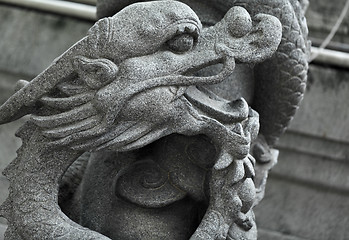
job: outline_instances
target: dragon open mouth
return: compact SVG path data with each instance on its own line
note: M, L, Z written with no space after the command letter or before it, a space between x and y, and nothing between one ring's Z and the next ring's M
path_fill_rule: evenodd
M243 98L239 97L233 100L228 100L209 89L209 85L218 84L227 81L233 81L230 77L234 72L235 68L235 63L234 68L233 72L231 69L232 63L226 62L223 64L223 59L222 59L216 63L211 63L207 66L197 66L186 71L185 76L193 76L204 79L210 79L209 84L203 84L186 87L181 87L175 86L173 91L175 95L179 96L182 95L191 103L196 110L217 120L223 123L234 123L243 121L249 116L249 107L247 102Z
M240 122L244 120L248 117L249 110L247 102L243 99L238 99L234 101L229 101L225 99L218 96L214 93L203 86L193 86L188 88L184 95L195 107L199 109L203 112L207 114L224 123L233 123Z
M219 125L226 124L231 126L237 123L241 123L249 117L250 111L248 104L243 98L238 98L231 101L223 98L208 89L206 85L211 85L228 80L229 76L233 73L235 66L234 60L224 60L222 68L204 75L203 70L207 67L213 66L218 62L223 62L223 57L214 62L207 62L204 64L198 64L185 70L182 74L172 75L150 79L128 86L126 90L122 91L128 95L119 94L120 98L129 104L112 107L113 113L119 113L114 110L121 107L129 110L121 110L121 116L126 116L131 115L130 110L127 105L133 105L129 102L136 102L131 109L138 108L139 102L149 101L146 99L157 97L158 94L167 89L174 95L172 100L168 103L164 102L162 104L168 104L168 109L161 107L162 111L155 114L149 110L145 110L149 112L144 124L138 123L124 127L131 130L124 130L136 135L127 144L119 148L124 142L121 138L122 134L118 137L114 139L112 134L108 133L110 140L106 143L99 146L96 150L99 151L105 149L122 151L123 152L141 148L159 139L174 133L189 135L193 135L202 134L202 129L194 127L200 125L203 118L210 119L212 125ZM168 126L164 127L162 122L158 120L164 121L169 115L171 120L167 120ZM174 100L179 100L180 110L175 105ZM115 132L120 129L117 121L113 124L117 125ZM115 117L112 113L109 117L114 121ZM167 95L163 92L163 96ZM146 111L139 109L142 112ZM158 109L153 110L158 112Z

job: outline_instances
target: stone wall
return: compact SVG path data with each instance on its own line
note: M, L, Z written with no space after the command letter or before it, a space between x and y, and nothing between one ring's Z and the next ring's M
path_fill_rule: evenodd
M273 170L268 181L265 199L257 208L256 212L259 229L259 240L322 240L329 239L344 240L349 239L349 215L349 95L349 69L344 69L322 65L311 65L309 73L309 82L306 95L301 107L289 129L277 145L280 150L279 163ZM0 48L1 55L0 62L0 105L12 94L12 88L18 79L25 79L29 80L46 68L51 62L85 34L92 22L29 10L0 5L0 31L1 35ZM323 38L330 30L335 21L333 16L338 16L346 0L324 1L313 1L308 13L308 20L312 37ZM15 152L20 144L20 140L14 137L14 133L24 120L20 120L0 127L0 171L16 156ZM336 41L348 42L349 17L347 16L336 37ZM6 198L8 182L2 175L0 181L0 203ZM4 231L6 220L0 219L0 232Z
M301 107L289 129L277 145L280 150L279 162L273 170L269 178L265 198L257 208L256 214L258 219L259 227L266 229L260 233L260 239L264 240L277 239L297 239L328 240L332 239L341 240L349 239L349 219L348 215L349 207L349 75L349 69L336 69L331 67L311 65L310 70L310 77L307 92ZM281 233L285 235L275 235L275 232Z
M310 66L307 90L302 104L286 134L281 138L277 146L280 151L279 162L272 171L269 178L265 198L256 210L257 220L260 229L259 240L333 240L344 240L349 239L349 219L348 215L349 209L349 75L349 69L332 66L311 64ZM322 1L310 0L310 7L307 13L310 35L313 40L324 39L331 30L342 10L346 0ZM338 43L330 45L349 50L349 32L349 14L348 13L333 40Z
M326 0L310 0L310 6L308 10L306 15L309 27L311 37L320 39L324 39L331 30L340 15L347 0L334 0L330 1ZM348 12L343 21L343 22L339 28L337 33L334 38L335 42L349 43L349 14Z

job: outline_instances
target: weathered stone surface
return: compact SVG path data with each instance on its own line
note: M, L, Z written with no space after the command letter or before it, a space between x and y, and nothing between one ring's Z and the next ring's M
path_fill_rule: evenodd
M297 239L322 240L335 239L344 240L349 238L347 228L349 222L347 214L349 208L348 195L342 192L327 188L294 179L286 179L282 176L274 176L271 174L268 180L268 185L264 200L256 209L257 222L260 228L282 233L293 236Z
M45 63L46 62L42 63L45 64ZM57 55L56 54L56 56L57 56ZM40 71L41 71L41 70L40 69Z
M16 156L16 150L14 149L18 149L19 146L20 148L21 143L20 139L14 136L14 135L17 130L26 120L27 119L23 119L3 125L0 126L0 139L2 139L0 147L1 156L0 157L0 166L1 172Z
M23 74L29 76L35 76L45 69L55 58L61 54L84 35L91 26L91 23L83 21L31 10L18 9L10 6L0 5L0 15L2 20L0 24L1 39L0 44L1 53L0 64L0 70L17 74Z
M0 47L2 55L0 59L0 105L4 103L14 92L16 82L20 79L31 79L48 66L50 62L85 34L87 30L92 24L88 22L31 10L21 9L3 5L0 5L0 11L1 21L0 26L1 36ZM21 144L21 140L17 137L15 137L15 133L18 129L26 120L26 118L0 126L0 168L2 172L7 165L16 157L16 151ZM0 177L0 201L2 204L8 195L8 191L9 181L4 177ZM0 239L4 239L5 225L1 225L0 232L1 232ZM6 222L5 218L0 218L0 223L5 224Z
M261 240L308 240L310 239L301 238L294 236L280 233L279 231L274 231L268 230L261 228L259 228L258 231L258 239Z
M0 66L0 106L13 94L16 83L19 79L31 79L41 71L46 68L53 59L63 52L72 44L86 33L86 31L92 24L88 22L45 13L36 11L15 8L10 6L0 5L0 11L1 21L0 26L1 36L0 47L1 51ZM14 135L18 129L27 119L22 119L5 125L0 125L0 167L1 173L11 160L15 159L16 155L16 151L21 144L21 140ZM0 201L2 204L8 195L8 191L9 181L4 177L0 177ZM4 233L6 229L6 220L0 217L0 239L4 239Z
M3 104L15 91L15 86L16 82L20 79L28 79L32 78L25 75L21 75L15 74L8 72L4 72L0 71L0 80L1 78L0 85L0 104Z
M345 69L337 69L321 66L313 66L310 70L308 87L306 96L303 103L300 108L295 119L290 126L290 129L307 134L317 136L326 139L331 139L344 142L348 142L349 136L349 126L348 122L349 116L348 107L349 85L349 72Z
M286 134L282 137L278 143L278 148L282 150L292 151L301 154L307 154L311 155L315 157L322 157L330 159L335 163L340 162L348 162L349 156L348 142L344 141L340 141L332 139L328 139L321 136L313 135L309 134L305 134L299 131L288 130ZM322 117L330 117L326 115Z
M348 70L312 65L310 69L310 79L306 95L302 105L294 120L289 131L280 140L278 144L280 151L279 164L275 167L269 180L265 199L257 209L256 214L262 228L283 232L301 239L348 239L347 229L348 223L346 214L349 210L348 199L348 170L349 150L348 131L349 120L347 99L349 94ZM268 233L264 239L269 239Z
M324 39L328 35L335 24L343 9L346 3L346 0L336 0L330 1L324 0L318 1L320 0L310 0L310 5L306 15L308 23L310 34L313 38ZM348 43L349 39L348 37L349 29L349 14L347 14L344 19L343 22L339 28L337 33L334 38L334 41L345 43Z
M274 169L269 179L265 198L256 211L257 220L261 228L270 229L276 232L281 232L291 236L296 236L295 239L348 239L347 229L348 223L346 214L349 210L348 199L348 174L349 146L347 134L349 121L347 107L348 85L347 76L349 71L342 69L336 69L313 65L311 69L310 81L306 96L300 109L291 125L291 129L280 140L278 144L280 151L279 162ZM260 235L261 239L273 239L273 234L267 232ZM291 237L285 237L276 233L276 239L294 239Z
M284 159L275 167L273 173L283 177L286 179L293 179L296 181L300 181L315 185L319 187L324 187L343 192L344 193L348 192L349 188L349 177L347 173L349 172L348 160L344 161L339 161L332 158L328 158L320 155L314 155L307 153L298 153L294 151L283 149L280 154L280 158ZM290 168L295 170L289 171Z
M8 196L8 192L9 182L4 176L1 176L0 179L0 204L1 204L5 201ZM0 218L0 225L7 225L7 220L5 218L1 217ZM0 232L1 234L1 230L0 228ZM0 238L1 240L1 236Z
M15 132L17 131L19 127L23 125L27 118L24 118L19 120L0 126L0 171L2 172L5 168L12 160L16 158L16 151L21 145L21 140L15 136ZM8 196L8 192L9 182L4 176L0 176L0 204L2 204ZM1 216L0 221L1 224L5 224L8 222ZM1 229L0 227L0 232L4 233L4 227L3 225Z
M346 214L349 210L348 199L349 187L348 170L348 153L349 145L347 141L325 138L315 133L302 133L293 129L286 133L280 140L277 147L280 149L279 162L273 170L268 181L265 199L257 208L256 212L257 220L262 228L275 231L275 233L266 231L260 235L260 239L294 239L309 239L313 240L324 239L348 239L347 231L348 221ZM319 118L335 118L323 111ZM331 95L323 94L322 99L332 101ZM315 67L314 71L324 72L327 68ZM338 108L335 115L343 113L343 109ZM284 233L289 236L280 235L276 232ZM302 116L302 111L295 119ZM331 92L331 87L326 89ZM349 119L344 119L348 123Z
M0 239L3 240L4 238L4 234L6 230L7 226L3 224L0 224Z
M210 169L205 192L209 195L208 209L191 239L212 238L241 238L256 239L256 229L252 208L255 196L255 187L253 181L255 159L248 154L251 142L258 134L258 114L251 110L243 98L232 101L222 99L209 92L183 86L218 83L233 73L236 61L247 63L258 63L272 56L281 41L281 25L277 18L265 14L257 16L253 23L248 12L240 7L231 8L222 20L213 27L201 30L201 24L194 12L184 4L173 1L160 1L156 2L132 5L111 18L101 20L89 31L88 35L52 63L45 71L30 82L19 81L20 90L1 107L1 122L5 123L32 112L32 117L18 133L23 141L16 160L6 169L5 174L11 182L10 197L3 206L10 225L7 234L7 239L31 238L35 239L63 237L69 239L106 238L92 229L113 238L117 237L97 223L95 218L87 218L92 224L82 223L91 230L82 228L63 216L56 202L58 184L66 169L85 151L115 150L119 152L136 150L172 133L191 135L205 134L217 149L217 157ZM191 76L187 74L218 62L223 62L223 69L212 76ZM169 182L197 201L204 201L205 194L201 194L202 200L181 182L183 178L180 173ZM163 233L176 239L184 238L177 230L169 235L167 227L153 221L159 239L163 239ZM155 199L157 206L147 205L133 196L127 197L127 190L122 196L133 203L147 207L163 207L169 204ZM120 169L114 168L122 175L132 166L132 162ZM129 237L133 228L125 232L117 232L123 238ZM185 239L193 233L187 232ZM130 226L127 218L124 223ZM148 239L155 239L151 234Z

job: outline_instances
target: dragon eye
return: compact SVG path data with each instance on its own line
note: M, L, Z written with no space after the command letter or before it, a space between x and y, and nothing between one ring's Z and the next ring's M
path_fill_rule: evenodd
M173 39L168 40L166 44L171 51L178 53L183 53L189 51L193 48L195 41L195 37L190 34L186 33L182 33L184 34L177 35L172 38Z

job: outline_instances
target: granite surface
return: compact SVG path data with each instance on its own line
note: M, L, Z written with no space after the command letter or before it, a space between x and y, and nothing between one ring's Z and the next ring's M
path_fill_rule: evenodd
M270 176L266 193L266 201L262 201L256 209L257 220L259 225L259 239L303 240L308 239L347 239L346 232L346 217L341 215L349 209L347 202L346 162L348 158L348 140L345 136L346 131L337 131L341 128L345 129L348 124L345 106L333 108L335 104L345 104L348 86L347 77L348 71L344 69L336 69L329 66L316 66L312 65L310 70L315 79L310 79L310 85L303 103L310 106L305 109L302 107L291 126L292 130L288 131L277 145L280 150L279 163ZM43 70L52 60L85 34L91 23L38 12L1 6L2 16L9 16L3 21L1 33L6 25L4 22L9 21L13 22L14 26L12 30L17 29L16 24L29 23L21 29L28 32L28 39L34 38L34 41L29 40L29 46L20 41L13 41L17 38L9 30L2 37L7 44L2 45L1 51L17 57L19 52L22 57L13 59L10 65L5 61L1 62L2 76L1 83L4 87L2 98L12 94L12 87L18 79L30 79ZM6 159L1 159L3 167L15 156L15 152L20 144L20 140L14 137L14 132L23 122L17 122L1 126L1 146L6 146L5 150ZM55 37L55 42L41 35L42 31L49 35L54 33L49 23L63 22L59 37ZM31 59L28 49L38 49L40 56L29 64L21 60ZM316 24L311 11L308 14L308 21L311 27ZM337 115L342 121L338 123L339 128L333 128L330 121L337 121ZM343 6L339 3L332 5L328 12L337 13L335 7ZM5 179L1 178L1 186L5 189L9 185ZM323 11L312 4L309 10ZM7 194L4 189L1 193L1 198L5 199ZM331 173L325 177L321 175L331 168ZM302 206L306 206L310 211L297 211L297 209L306 209ZM325 21L333 21L334 17L326 17ZM34 30L38 26L42 26L41 31ZM310 108L311 104L315 104L316 110ZM40 45L34 43L39 40L43 40ZM50 54L48 49L58 51ZM17 75L18 72L26 73L26 75ZM323 120L317 122L315 116ZM321 6L329 3L322 1ZM34 31L38 32L34 35L29 33ZM333 114L326 114L328 109ZM338 217L345 221L337 221ZM73 28L77 31L67 31ZM337 84L342 87L336 89ZM308 118L315 119L308 122ZM306 168L299 168L302 164ZM334 80L334 85L329 86ZM308 200L312 205L307 205Z

